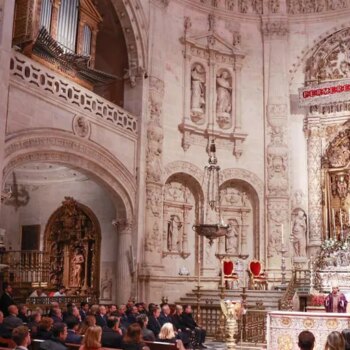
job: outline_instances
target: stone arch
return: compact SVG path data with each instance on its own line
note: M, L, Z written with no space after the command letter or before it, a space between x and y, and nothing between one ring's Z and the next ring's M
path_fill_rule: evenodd
M143 8L139 0L119 1L121 0L111 0L116 12L122 27L127 47L128 54L129 68L131 74L140 74L147 68L147 28L146 19Z
M229 181L239 181L248 185L251 189L253 194L255 192L258 203L258 208L256 220L256 226L258 227L259 233L258 241L256 245L258 251L253 252L262 259L265 255L266 246L265 239L265 228L264 219L265 215L264 206L264 184L262 180L255 174L247 170L239 168L228 168L230 169L225 169L221 172L221 176L220 187Z
M98 180L105 187L109 189L116 207L120 209L117 217L132 223L134 215L136 186L135 179L122 163L104 148L89 141L78 139L73 135L57 130L40 129L34 131L17 133L5 142L5 155L3 173L3 184L11 172L19 165L29 162L50 162L68 165L75 167L87 172Z
M204 172L194 164L184 161L175 161L168 164L164 167L164 171L163 175L164 183L165 184L167 179L172 175L178 173L184 173L192 176L200 185L202 187Z

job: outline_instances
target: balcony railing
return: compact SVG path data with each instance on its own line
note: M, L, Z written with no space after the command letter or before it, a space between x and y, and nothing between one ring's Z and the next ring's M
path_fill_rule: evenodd
M93 118L107 122L110 126L115 127L136 137L138 130L138 123L137 118L125 110L92 92L48 69L42 65L24 55L14 51L10 61L10 72L13 79L27 83L33 87L41 90L44 95L49 95L67 103L71 104L71 106L79 109L82 115L86 114Z

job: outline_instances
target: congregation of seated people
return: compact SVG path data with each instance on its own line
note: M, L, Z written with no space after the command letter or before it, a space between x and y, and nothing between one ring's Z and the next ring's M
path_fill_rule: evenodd
M156 341L175 344L178 349L206 348L205 343L206 331L198 325L193 318L191 305L176 305L172 307L166 303L159 305L152 303L147 306L144 302L135 303L130 300L125 304L119 305L93 305L83 302L78 306L69 302L62 310L59 303L53 301L45 314L39 307L29 310L26 305L15 305L14 300L8 300L11 295L11 285L4 284L5 303L0 297L0 337L4 339L14 339L14 333L26 343L26 329L30 334L30 338L40 341L40 349L63 350L67 349L67 344L77 344L77 349L83 350L111 348L130 350L144 350L149 349L147 343Z
M350 329L346 329L341 332L334 331L329 334L324 345L324 350L350 350ZM315 337L312 332L306 330L301 332L298 337L298 346L300 350L313 350L315 347ZM323 349L323 343L322 346Z

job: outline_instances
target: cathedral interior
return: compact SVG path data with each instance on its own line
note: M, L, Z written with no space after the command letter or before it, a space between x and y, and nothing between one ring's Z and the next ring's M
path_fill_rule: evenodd
M289 318L288 311L303 314L324 306L314 301L336 285L350 297L350 0L0 0L0 174L1 192L0 215L0 283L11 282L17 299L24 303L33 289L40 287L48 293L64 285L73 301L92 300L105 305L126 303L129 299L144 302L190 303L211 337L222 340L225 328L219 300L241 298L248 311L243 322L238 321L240 343L270 344L269 349L298 349L294 338L300 330L316 328L321 319L316 317L306 325L304 316ZM347 319L327 320L327 330L342 329ZM281 324L290 332L284 333L276 324ZM286 313L280 322L278 311ZM323 344L327 334L320 331Z

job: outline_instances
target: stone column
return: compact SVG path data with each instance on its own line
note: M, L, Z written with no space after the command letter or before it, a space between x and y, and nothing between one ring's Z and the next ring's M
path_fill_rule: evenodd
M321 172L322 139L320 133L319 122L321 121L313 119L312 123L308 122L308 136L307 140L308 166L308 209L309 213L308 217L309 223L308 227L309 235L309 243L308 248L311 254L315 253L321 244L322 236L322 204L321 206L322 199Z
M288 127L288 91L285 83L288 77L287 70L286 43L287 45L288 24L286 15L273 15L263 16L262 29L264 44L265 80L264 85L266 109L265 112L265 140L267 146L265 152L266 157L265 165L267 209L268 210L267 223L267 237L266 244L269 248L269 257L268 264L269 268L280 268L281 265L280 254L282 238L286 244L288 244L290 223L289 212L289 180L288 176L289 170L288 150L287 141L288 137L287 133ZM284 231L284 237L282 237L282 224Z
M134 270L132 258L132 224L124 220L117 220L113 222L117 235L117 248L116 255L117 259L116 268L116 304L124 303L132 296L137 297L133 293L131 289L133 274Z
M150 3L150 40L149 44L152 48L150 60L149 77L149 86L147 130L146 173L146 189L145 236L144 240L145 246L144 252L143 275L155 275L160 273L163 269L162 263L163 213L163 175L162 177L163 167L162 153L163 147L163 114L164 82L165 48L166 44L165 27L165 18L168 1L164 0L152 0ZM145 300L151 297L149 294L149 286L145 286L146 293Z
M4 185L3 180L4 154L6 130L6 125L8 109L8 100L9 78L9 73L10 61L12 53L12 32L15 1L1 1L0 4L0 89L2 92L0 95L0 190L2 190ZM0 201L0 212L1 210L1 203Z

